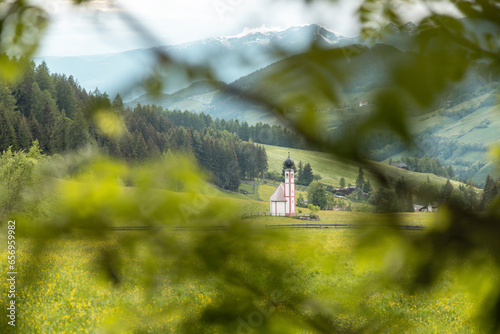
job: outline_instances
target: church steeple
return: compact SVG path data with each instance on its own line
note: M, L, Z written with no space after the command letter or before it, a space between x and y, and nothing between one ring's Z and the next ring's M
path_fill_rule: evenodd
M293 168L294 164L294 162L290 157L290 152L288 152L288 157L285 161L284 164L287 169L289 169Z

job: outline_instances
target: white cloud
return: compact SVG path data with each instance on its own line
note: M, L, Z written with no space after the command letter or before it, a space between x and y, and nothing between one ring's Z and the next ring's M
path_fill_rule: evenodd
M107 0L99 0L90 5L76 7L69 5L70 0L44 0L43 3L53 18L53 24L44 40L39 55L73 55L107 53L154 46L123 22L119 14L122 8L136 18L159 39L159 44L172 45L209 37L224 36L233 36L252 29L283 29L290 26L317 23L349 37L357 35L359 27L356 11L362 0L348 0L335 2L325 1L317 1L307 5L304 0L143 0L123 0L114 2ZM424 9L406 11L409 19Z
M160 44L177 44L209 37L236 35L245 30L266 27L281 29L294 25L318 23L348 35L355 35L355 21L352 17L352 9L359 0L344 2L338 8L325 2L314 5L306 5L303 0L212 0L208 1L198 0L167 1L163 0L127 0L117 1L118 6L107 0L99 0L90 5L76 7L69 5L69 0L47 0L42 3L51 15L53 22L38 54L47 55L75 55L116 52L125 50L152 46L132 29L121 21L118 9L124 9L135 17L160 40Z

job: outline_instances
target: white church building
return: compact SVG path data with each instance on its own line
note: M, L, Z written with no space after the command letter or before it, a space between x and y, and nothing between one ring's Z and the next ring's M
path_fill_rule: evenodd
M295 216L295 193L294 172L293 167L294 163L289 154L288 158L285 161L285 183L281 183L276 189L270 198L270 211L272 216Z

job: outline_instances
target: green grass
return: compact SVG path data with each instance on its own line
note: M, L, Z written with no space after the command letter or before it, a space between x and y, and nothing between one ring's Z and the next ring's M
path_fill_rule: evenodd
M264 145L268 158L269 170L280 171L281 173L283 161L287 158L289 152L297 167L300 160L303 165L310 162L314 174L319 174L322 178L319 182L336 187L339 187L341 177L346 179L346 184L355 184L358 175L359 167L348 162L333 158L330 154L321 152L293 149L278 146ZM417 186L422 183L426 182L427 178L440 187L446 183L447 179L433 174L420 173L403 170L384 163L373 162L387 178L395 180L400 179L402 176L408 184L413 187ZM457 181L451 181L456 189L461 183ZM372 179L372 185L377 185L376 180ZM365 175L370 175L369 171L364 170Z
M145 262L149 245L138 243L132 253L121 252L120 284L112 285L102 273L96 270L96 260L103 249L112 249L116 246L114 238L100 241L71 237L49 242L46 251L37 253L37 277L25 275L18 285L17 333L120 333L124 332L175 333L182 332L182 322L200 317L205 310L224 302L225 295L220 293L220 284L224 284L217 275L209 279L194 276L177 280L171 278L170 260L163 256L156 257L156 262ZM290 314L278 307L269 320L287 319L287 323L300 323L311 311L311 306L320 307L344 330L360 330L369 324L370 316L379 319L379 325L385 321L391 332L432 333L473 333L478 331L471 319L478 307L454 281L453 271L441 278L436 289L409 293L398 287L373 284L374 268L360 263L353 251L357 238L356 232L347 230L294 230L278 232L283 236L269 243L253 239L274 260L288 263L298 281L303 283L295 287L310 298L310 304L304 305L299 314ZM35 248L33 240L19 239L18 272L26 273ZM330 218L345 221L371 219L372 214L332 213ZM247 272L250 280L264 279L258 265ZM8 286L5 281L1 284L0 303L5 306ZM237 323L237 318L247 319L248 311L236 314L225 321ZM405 215L402 220L427 219L430 215ZM0 254L0 265L6 267L7 254L4 249ZM172 236L180 242L188 237L182 232ZM8 332L6 321L2 321L0 328L4 334ZM261 223L264 217L259 217L254 223Z
M281 172L284 160L287 158L289 152L297 168L300 160L303 165L310 162L314 174L319 174L322 178L321 182L335 186L339 186L340 182L340 178L344 177L347 185L349 183L354 184L358 174L358 169L351 164L347 162L333 159L331 155L327 153L288 148L268 145L264 145L265 147L268 159L269 170L272 170Z

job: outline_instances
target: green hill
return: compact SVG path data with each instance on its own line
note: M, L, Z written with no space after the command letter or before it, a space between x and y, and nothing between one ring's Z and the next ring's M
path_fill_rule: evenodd
M314 51L317 53L295 55L279 61L239 79L228 85L203 81L173 94L159 96L154 102L166 108L204 112L215 118L227 119L237 119L241 122L246 121L251 124L258 122L276 124L277 120L261 104L248 102L242 94L255 93L274 103L280 104L294 96L300 96L297 103L314 105L325 131L341 135L375 108L372 103L380 90L392 84L390 75L393 64L413 62L416 53L399 50L389 45L377 44L370 48L360 45L353 46L353 54L346 57L345 50L337 49ZM496 175L488 153L489 148L500 140L500 108L497 103L500 90L500 78L486 78L491 71L490 65L475 64L464 79L443 95L442 100L424 110L418 109L410 103L407 105L410 128L416 138L414 147L409 151L392 136L366 140L374 147L367 147L366 157L378 161L398 160L403 157L437 158L442 164L452 166L457 178L464 180L470 177L476 184L483 185L486 175ZM338 177L325 175L325 183L338 184ZM313 56L319 71L312 70L307 65L310 61ZM133 102L150 103L151 97L145 96ZM242 95L227 94L226 90L238 90ZM333 166L341 171L345 169L341 164ZM345 178L353 181L353 176L347 173ZM332 71L335 75L331 78L326 75ZM339 103L332 105L332 97ZM325 77L319 76L318 72L325 73ZM252 138L255 142L259 142L259 138ZM317 164L325 164L323 160Z
M328 153L288 148L268 145L264 145L268 158L269 170L281 172L283 163L289 152L297 167L300 160L303 164L310 163L315 175L319 174L322 177L321 182L338 188L342 177L346 180L346 184L350 184L354 185L360 168L347 161L343 161L335 158ZM411 172L391 166L385 163L373 162L382 172L386 178L396 180L404 176L407 183L413 187L425 182L428 178L434 183L439 186L445 185L447 179L433 174ZM451 181L454 187L458 187L461 183L457 181ZM369 175L370 171L364 170ZM375 179L372 180L376 184Z
M161 106L165 109L173 110L177 109L182 110L189 110L195 112L204 111L210 108L210 105L213 98L219 91L220 87L224 87L226 86L223 82L198 81L183 89L171 94L162 94L156 95L146 94L126 104L131 107L133 107L139 103L142 104L155 104Z

